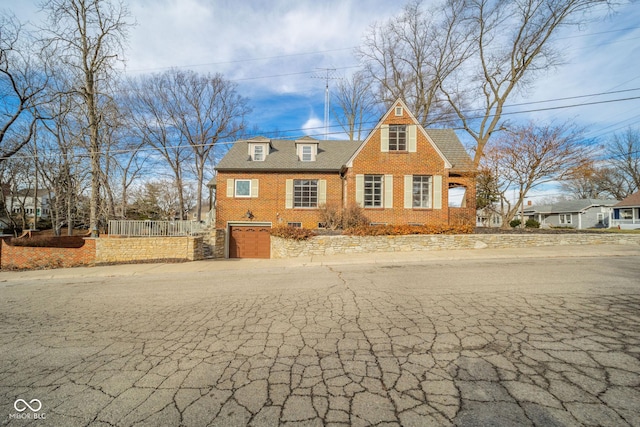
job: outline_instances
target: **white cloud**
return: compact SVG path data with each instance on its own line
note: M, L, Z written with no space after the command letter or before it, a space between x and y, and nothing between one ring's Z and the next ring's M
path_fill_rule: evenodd
M324 121L313 115L312 114L309 118L301 127L303 131L306 135L310 135L318 139L323 139L322 134L323 136L324 130Z

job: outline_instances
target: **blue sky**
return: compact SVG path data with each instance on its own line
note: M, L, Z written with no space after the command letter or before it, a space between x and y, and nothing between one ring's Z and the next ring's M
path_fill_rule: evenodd
M137 24L130 32L124 74L133 76L178 67L203 72L220 73L237 83L239 94L249 98L253 111L248 122L262 131L285 131L289 137L322 133L324 105L324 79L314 78L324 74L323 68L336 68L335 76L347 76L357 69L358 62L352 53L371 23L383 21L400 12L403 3L385 0L331 0L315 1L293 0L126 0L127 4ZM557 40L565 55L566 64L540 76L528 90L511 99L510 104L526 104L509 108L508 112L525 111L640 96L640 78L640 3L624 3L611 17L602 12L600 20L564 30ZM638 126L640 118L640 99L568 108L527 112L510 116L513 120L542 119L572 119L589 128L589 136L604 138L629 126ZM0 9L11 10L22 20L40 21L43 17L37 14L37 1L0 0ZM611 91L624 91L615 94L583 97ZM578 98L549 102L557 98Z

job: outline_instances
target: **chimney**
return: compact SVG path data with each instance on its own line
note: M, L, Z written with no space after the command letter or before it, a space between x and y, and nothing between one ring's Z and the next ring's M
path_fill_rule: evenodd
M530 200L527 201L527 206L532 206L532 201Z

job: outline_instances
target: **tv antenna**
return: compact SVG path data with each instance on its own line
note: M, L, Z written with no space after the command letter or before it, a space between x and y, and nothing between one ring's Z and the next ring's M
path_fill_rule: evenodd
M341 78L335 75L336 69L334 68L316 68L321 71L313 75L312 74L312 78L323 79L325 80L325 91L324 114L324 139L327 140L329 131L328 132L329 124L330 99L329 88L329 80L336 80Z

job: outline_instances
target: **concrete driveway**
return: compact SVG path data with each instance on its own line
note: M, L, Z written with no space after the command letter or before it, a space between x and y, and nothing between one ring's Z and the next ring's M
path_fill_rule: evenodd
M150 426L399 425L405 426L452 425L583 425L640 426L640 247L596 246L528 250L458 251L451 253L383 255L297 261L214 261L172 265L104 267L36 272L0 272L0 423L12 425L99 426L146 425Z

